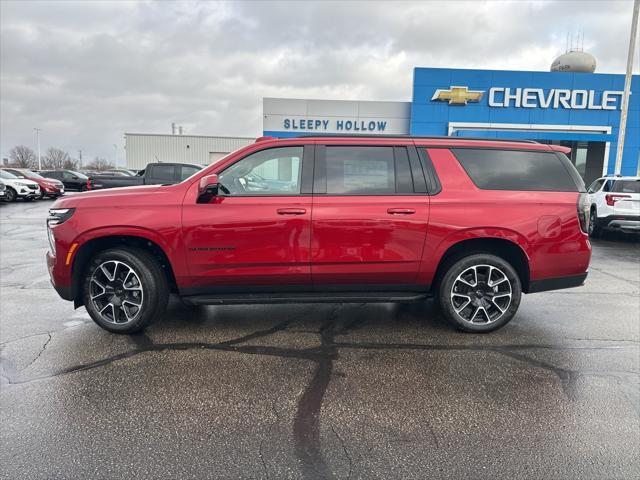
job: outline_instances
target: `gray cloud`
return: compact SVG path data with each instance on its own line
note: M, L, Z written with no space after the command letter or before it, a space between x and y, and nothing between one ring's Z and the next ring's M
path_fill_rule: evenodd
M42 128L42 147L57 146L74 153L82 147L85 157L100 155L113 158L113 144L122 145L123 132L168 132L171 120L186 126L190 134L259 135L261 130L261 100L263 96L352 99L409 100L413 66L423 66L547 70L554 57L563 51L568 29L585 31L585 48L597 57L599 72L624 72L632 5L631 1L460 2L456 1L373 2L109 2L3 1L0 5L1 38L0 51L0 153L4 156L15 143L35 144L33 126Z

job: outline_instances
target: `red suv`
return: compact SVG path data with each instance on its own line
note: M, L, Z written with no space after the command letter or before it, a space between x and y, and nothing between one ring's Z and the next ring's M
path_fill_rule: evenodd
M567 148L530 142L446 138L317 136L288 139L262 138L175 185L154 185L97 191L58 200L50 211L48 227L51 250L46 257L53 285L62 298L84 305L95 322L111 332L130 333L140 330L162 315L171 292L190 304L264 303L273 302L392 302L435 297L445 317L463 331L488 332L504 325L516 314L522 294L582 285L587 275L591 252L588 236L589 206L581 178L566 156Z

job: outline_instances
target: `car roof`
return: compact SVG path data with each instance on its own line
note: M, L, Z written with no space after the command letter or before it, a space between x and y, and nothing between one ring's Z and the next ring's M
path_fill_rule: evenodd
M445 147L456 147L497 148L513 150L532 150L555 151L567 154L572 150L568 147L539 143L532 140L490 138L478 137L423 136L401 135L373 135L333 134L302 134L296 137L280 138L265 136L257 139L255 143L267 142L276 144L281 143L302 143L306 141L323 142L336 144L345 142L352 143L362 143L374 145L382 145L400 142L407 144L413 143L420 146Z
M609 175L601 177L597 180L610 180L608 179L615 180L629 180L636 181L640 180L640 176L630 176L612 175Z

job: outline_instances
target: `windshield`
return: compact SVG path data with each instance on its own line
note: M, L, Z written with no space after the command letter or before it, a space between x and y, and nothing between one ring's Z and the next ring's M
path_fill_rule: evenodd
M201 169L195 172L180 182L188 181L194 176L201 173L205 169L207 175L211 173L214 166L220 163L225 160L231 155L235 154L238 151L247 147L242 147L237 149L222 157L214 161L211 164L201 167Z
M35 172L28 170L25 169L20 171L25 177L30 178L44 179L44 177Z
M90 178L86 175L82 173L74 171L68 171L73 175L75 175L81 179L87 179Z
M9 179L17 179L18 177L4 170L0 170L0 178Z

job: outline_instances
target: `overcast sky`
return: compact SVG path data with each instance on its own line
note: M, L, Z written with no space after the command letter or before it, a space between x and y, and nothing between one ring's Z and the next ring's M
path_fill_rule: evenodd
M86 161L98 155L114 159L114 143L118 146L120 162L124 163L123 132L169 133L172 120L184 126L188 134L258 136L261 132L262 96L303 98L410 101L413 66L537 70L546 71L556 55L565 51L567 31L584 31L584 48L597 57L597 72L625 73L633 1L458 2L454 1L386 2L188 2L0 1L1 13L1 110L0 153L4 158L15 144L35 145L34 127L42 128L42 148L61 147L75 156L80 148Z

